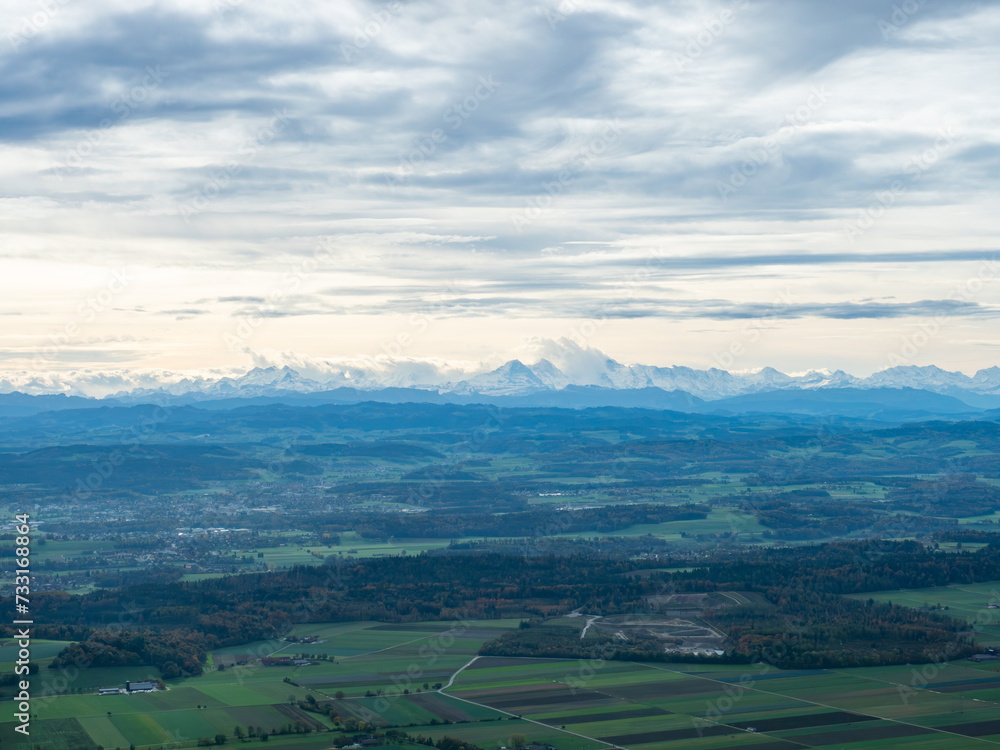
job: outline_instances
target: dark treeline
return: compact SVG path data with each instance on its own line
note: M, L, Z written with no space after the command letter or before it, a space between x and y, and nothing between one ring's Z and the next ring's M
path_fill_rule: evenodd
M683 553L679 553L670 541L647 534L642 536L614 536L586 539L575 537L499 538L479 540L452 541L447 548L427 551L430 556L488 554L534 556L559 555L580 555L610 559L646 559L655 560L657 565L681 565L688 559ZM629 575L642 573L645 571L632 571ZM671 559L675 555L680 555L679 559Z
M898 535L932 534L957 526L957 518L973 514L968 510L977 502L976 498L986 496L994 488L971 479L964 483L928 482L922 484L948 487L949 497L959 497L965 483L970 487L969 498L961 508L958 504L932 503L931 498L939 498L943 492L939 489L922 497L920 502L899 502L898 497L911 497L909 489L897 489L889 491L886 503L873 506L869 500L849 500L831 497L829 492L819 489L751 493L738 498L739 509L756 516L760 524L768 529L766 537L790 540L816 540L847 536L860 533L869 538L888 538ZM886 514L887 510L902 511L908 515ZM990 510L983 507L974 512L987 514Z
M758 548L726 552L725 558L704 568L671 576L675 586L687 591L729 589L761 590L795 581L809 589L824 594L846 594L893 589L908 589L987 581L1000 579L1000 541L993 535L989 544L977 552L968 554L943 554L914 541L897 542L882 540L872 540L786 549Z
M977 553L956 555L933 552L914 542L901 543L878 541L781 550L759 549L729 554L727 560L694 571L674 573L665 579L675 592L738 591L760 593L768 603L703 611L703 618L728 634L732 645L722 657L669 656L670 660L700 660L707 658L732 663L767 661L786 668L851 667L931 661L971 654L977 648L970 638L967 625L941 614L884 603L848 599L842 595L891 588L911 588L991 580L1000 577L1000 545L995 541ZM655 638L633 638L629 643L601 642L602 635L582 642L574 632L570 636L538 629L516 631L484 646L484 653L574 658L667 659Z
M91 576L91 580L95 586L106 588L119 588L142 584L160 584L174 582L181 579L183 572L180 568L170 568L161 570L111 570L103 571Z
M637 504L633 505L616 505L576 510L539 509L501 514L483 513L467 514L430 512L413 514L355 513L317 519L316 523L325 530L336 531L356 530L365 537L385 539L390 537L413 538L456 538L466 536L499 537L533 537L589 531L612 532L640 524L652 524L670 521L705 519L710 511L707 506L691 504L676 506Z
M899 606L846 599L842 595L889 589L910 589L1000 579L1000 542L995 540L974 554L943 554L915 542L889 542L880 540L788 550L762 549L733 554L730 559L700 570L674 574L673 583L683 591L740 590L761 592L774 608L744 608L712 612L713 622L725 628L735 643L736 655L752 655L784 643L781 666L814 667L868 665L922 661L971 654L975 647L967 636L968 626L940 615Z
M818 539L834 536L843 536L859 530L873 528L880 518L867 503L830 500L830 493L824 490L795 490L788 492L756 493L740 499L740 509L755 514L760 524L773 531L770 536L785 539Z
M975 475L959 474L936 480L901 479L897 480L898 486L887 494L886 499L891 510L921 513L931 513L958 518L990 514L1000 509L1000 488L976 480Z
M80 596L58 593L39 594L49 619L60 626L39 626L58 635L60 628L87 625L97 626L174 627L192 626L217 637L225 645L278 635L292 622L359 620L397 622L440 619L518 617L526 613L544 616L560 611L571 602L588 603L613 611L625 611L641 605L642 596L662 589L663 582L631 581L625 574L637 567L629 560L607 560L579 555L530 557L498 554L476 554L459 556L431 555L353 560L332 558L322 566L297 566L286 571L237 575L204 581L135 586L112 592L97 592Z
M997 531L978 530L965 526L953 529L945 530L934 534L933 539L937 542L968 542L986 544L997 540Z
M647 597L680 592L737 591L758 592L768 605L722 608L703 615L730 634L733 644L727 657L742 662L777 644L785 644L780 666L821 666L898 663L932 659L946 650L956 654L974 648L963 634L967 627L936 613L842 598L842 594L1000 579L1000 543L994 542L973 553L937 554L917 543L881 541L789 549L760 549L721 553L718 562L685 573L648 572L648 562L581 554L526 556L497 554L425 555L352 561L331 558L326 565L192 582L133 586L116 592L73 596L57 593L40 595L38 605L55 625L36 626L37 636L80 640L84 649L108 645L107 632L142 631L150 652L156 651L155 639L179 639L178 632L200 634L202 641L185 634L198 649L280 636L292 623L356 620L395 622L460 618L545 617L579 608L606 614L647 612ZM616 658L628 658L627 647Z
M168 630L119 630L103 629L89 633L85 639L66 648L50 663L50 669L93 667L151 666L159 668L164 678L201 674L208 651L218 645L218 640L201 632L177 628Z

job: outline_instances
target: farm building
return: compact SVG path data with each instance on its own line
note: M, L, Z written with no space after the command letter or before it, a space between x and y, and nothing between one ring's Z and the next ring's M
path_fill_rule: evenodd
M265 657L260 661L266 666L290 666L292 663L291 657L283 656L281 657Z

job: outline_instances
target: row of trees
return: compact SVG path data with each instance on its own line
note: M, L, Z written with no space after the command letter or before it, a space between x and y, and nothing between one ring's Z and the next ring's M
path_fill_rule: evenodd
M364 536L380 538L398 537L407 538L514 537L535 537L563 533L573 533L589 531L610 532L641 524L653 524L671 521L704 519L710 511L708 506L691 504L675 506L640 504L629 504L565 511L538 509L500 514L486 513L454 513L432 512L417 514L369 514L362 517L352 514L341 519L345 529L356 529Z
M792 653L854 651L881 663L910 660L958 638L959 625L937 614L844 599L842 594L995 580L1000 570L1000 544L993 542L973 553L941 554L913 542L872 541L783 549L720 550L712 563L688 572L635 574L649 563L594 555L549 555L540 541L540 554L534 557L496 552L345 561L334 557L322 566L298 566L287 571L128 588L113 598L99 592L77 597L60 594L39 594L39 604L59 626L37 626L38 637L72 636L78 642L58 656L55 665L156 665L168 673L197 674L208 649L279 636L293 623L356 620L395 622L442 619L546 616L582 607L607 614L644 611L647 597L667 593L723 591L758 592L771 605L707 613L730 632L740 657L750 654L755 645L793 630L800 634ZM132 623L111 630L102 625L119 617L119 601L130 601ZM670 568L672 561L661 558L659 565Z
M112 629L101 628L91 630L84 639L63 649L49 665L50 669L97 667L152 666L159 668L164 678L172 678L184 675L200 675L209 650L219 645L218 639L209 634L189 629Z

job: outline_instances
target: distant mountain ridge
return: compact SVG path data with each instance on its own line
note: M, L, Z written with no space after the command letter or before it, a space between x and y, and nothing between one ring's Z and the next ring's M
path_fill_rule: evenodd
M981 370L971 377L958 372L949 372L935 366L900 366L860 378L841 371L812 371L791 376L769 367L754 371L734 372L718 369L701 370L680 366L623 365L607 357L599 372L575 378L546 359L530 365L514 359L492 370L455 381L397 377L394 373L332 373L334 377L309 377L288 366L281 367L255 368L238 378L221 378L213 382L180 388L174 387L161 390L177 395L184 393L214 397L261 396L278 391L313 393L344 387L375 391L387 388L407 388L432 391L442 394L475 394L493 396L525 395L548 390L560 390L570 386L593 386L614 390L660 389L667 392L681 391L706 401L776 390L814 390L834 388L876 389L881 388L910 388L962 398L962 394L1000 398L1000 367ZM153 394L156 388L116 394L119 399Z
M688 367L622 364L596 350L575 348L554 361L543 357L529 364L514 358L493 369L465 372L436 361L380 357L351 361L312 361L298 367L288 365L255 367L244 373L212 376L156 371L82 372L43 377L35 373L0 373L0 416L15 416L51 410L146 403L203 404L211 408L234 402L317 404L326 403L354 403L365 400L394 402L461 403L487 402L515 406L561 406L574 409L592 406L629 406L703 413L769 411L818 414L831 413L867 415L883 410L941 415L1000 409L1000 367L989 367L970 376L933 366L897 366L860 378L841 371L816 370L790 375L769 367L751 371L701 370Z

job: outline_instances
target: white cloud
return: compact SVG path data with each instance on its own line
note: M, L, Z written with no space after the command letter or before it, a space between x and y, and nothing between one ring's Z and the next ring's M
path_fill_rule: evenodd
M9 41L40 8L36 2L17 0L5 15L6 33L0 36L0 279L9 279L0 308L38 348L72 320L73 309L94 292L93 275L78 269L143 268L127 299L87 325L86 337L132 336L143 343L83 363L97 369L122 356L134 367L195 368L242 366L244 353L223 345L241 310L217 299L283 291L270 313L296 315L256 326L248 346L305 351L319 361L376 351L412 327L406 316L426 315L437 332L414 339L413 356L478 362L536 335L559 339L573 320L600 314L635 315L635 302L664 313L607 327L628 331L600 344L614 356L640 362L644 341L660 364L710 362L720 344L697 333L719 313L694 303L711 299L732 310L753 310L789 285L818 313L804 325L790 317L773 321L788 343L755 349L751 356L782 359L794 370L829 365L877 369L897 338L930 313L899 314L873 349L864 324L849 324L828 361L830 343L792 341L792 332L823 331L829 310L893 292L903 304L946 299L975 262L966 253L995 247L1000 95L983 72L998 68L1000 9L974 2L926 4L887 34L891 9L856 0L833 4L760 1L508 3L433 1L391 3L235 2L223 14L195 1L66 3L28 38ZM988 365L989 349L961 346L957 333L936 351L963 367ZM334 260L290 284L287 280L325 236L338 243ZM689 260L636 279L634 263L652 247ZM973 329L960 340L986 340L993 324L972 306L953 314ZM1000 305L999 282L985 283L973 301L985 309ZM726 264L724 258L798 256L801 261ZM808 257L846 253L859 262L809 264ZM878 216L855 237L844 231L874 207ZM601 147L592 144L609 122L622 132ZM887 206L875 204L896 179L903 182ZM934 152L941 128L952 128L954 139ZM185 218L182 207L201 197L205 207ZM277 109L288 121L267 136ZM942 264L940 254L954 251L966 260ZM166 75L158 82L146 78L158 65Z

